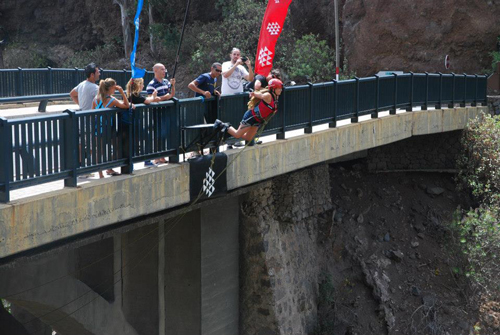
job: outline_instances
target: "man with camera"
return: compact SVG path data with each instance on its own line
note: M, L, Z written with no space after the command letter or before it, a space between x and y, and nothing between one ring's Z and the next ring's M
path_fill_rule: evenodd
M233 48L230 54L231 60L223 63L222 66L222 80L221 95L228 95L243 92L243 85L242 80L252 81L254 79L254 75L250 60L246 57L241 57L241 51L237 48ZM248 72L245 68L242 64L246 64L248 68Z

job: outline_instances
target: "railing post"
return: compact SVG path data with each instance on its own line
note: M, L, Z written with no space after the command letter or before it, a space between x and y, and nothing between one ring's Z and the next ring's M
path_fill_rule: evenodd
M373 119L378 118L379 106L380 85L380 77L379 75L375 75L376 80L376 84L375 101L375 111L371 114L371 118Z
M174 113L173 120L170 120L170 135L171 133L170 139L172 140L176 134L176 139L173 144L176 149L176 154L168 156L169 163L179 163L180 147L182 145L181 140L182 139L181 134L181 129L179 121L180 119L180 106L177 98L173 98L175 108L174 109ZM172 118L171 114L165 116ZM167 146L168 148L168 141Z
M474 101L471 105L472 107L476 107L477 105L477 99L478 83L478 76L479 75L475 74L475 88Z
M466 73L463 73L464 77L464 91L463 95L464 97L463 101L460 105L460 107L465 107L466 105L467 97L466 99L467 90L466 88L467 84L467 77Z
M77 137L79 133L78 128L78 122L75 111L71 110L64 111L69 115L68 119L64 120L64 139L66 143L64 150L64 155L65 169L70 170L70 176L64 179L64 187L77 187L77 169L79 160L78 157L78 139Z
M421 110L427 110L428 106L428 96L429 78L429 73L427 72L425 72L426 76L425 94L425 102L424 106L421 107Z
M11 129L8 123L8 120L0 116L0 158L2 162L0 165L0 184L4 184L0 186L0 203L6 203L10 201L10 190L9 183L11 178L12 172L12 138Z
M333 117L333 121L329 123L329 128L335 128L337 123L337 118L338 100L338 81L334 79L333 81L334 89L334 100Z
M312 133L313 129L313 84L310 82L308 82L309 90L309 123L308 127L305 128L304 133L308 134Z
M435 109L441 109L442 107L442 80L443 76L441 72L439 72L440 77L439 86L439 98L438 102L435 106Z
M18 72L17 89L17 94L18 96L22 96L24 95L23 82L22 68L18 67Z
M355 93L355 116L351 118L351 123L357 123L359 120L359 77L355 76L357 77L354 78L356 82Z
M276 135L277 140L283 140L285 139L286 125L286 110L285 105L286 97L285 99L286 93L286 87L284 87L282 93L279 98L279 106L281 106L282 112L280 113L282 118L282 128L281 132Z
M124 174L132 174L133 170L133 148L134 138L133 134L134 130L135 114L133 109L129 107L129 109L121 113L128 113L128 115L125 119L121 114L121 121L118 122L121 127L121 132L123 147L122 146L123 153L123 157L126 158L127 165L126 165L121 168L121 172Z
M485 94L481 99L482 102L481 103L482 106L487 106L487 91L485 91ZM486 75L484 75L482 76L484 81L487 81L488 76ZM500 67L500 62L499 65Z
M410 96L409 107L406 108L407 113L408 112L412 112L413 111L414 93L414 73L410 71Z
M455 76L456 76L452 71L452 99L451 103L448 104L448 108L454 108L455 100Z
M52 94L53 92L53 87L52 89L53 81L53 75L52 68L49 66L47 67L48 71L48 87L47 92L48 94Z
M389 112L390 115L395 115L397 110L397 104L398 86L398 77L396 73L393 73L394 77L394 105L393 107Z
M78 81L78 68L76 67L74 68L75 70L73 77L73 87L76 87L77 86L79 82Z
M125 91L125 88L127 84L128 81L127 80L128 76L127 71L126 69L123 69L122 78L123 76L123 87ZM147 87L147 82L146 85Z

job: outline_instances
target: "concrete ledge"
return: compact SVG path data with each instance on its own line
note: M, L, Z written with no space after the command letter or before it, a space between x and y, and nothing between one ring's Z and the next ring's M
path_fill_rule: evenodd
M135 175L125 175L93 183L77 188L69 188L59 191L12 202L6 205L0 205L0 259L8 256L66 238L159 211L189 203L189 165L185 163L151 170L138 171ZM423 111L398 114L295 137L241 150L227 150L229 166L227 172L228 189L232 190L313 165L340 157L405 139L415 135L424 135L463 129L469 119L476 117L481 111L488 112L487 106Z
M228 151L228 162L232 162L229 166L227 172L228 189L233 189L241 187L296 170L327 161L346 155L399 141L417 135L426 135L463 129L469 120L483 112L488 113L488 107L468 107L462 108L432 110L398 114L356 123L311 134L307 134L289 139L270 143L250 148L242 152Z
M106 180L96 182L76 188L67 188L63 190L17 201L4 205L0 205L0 258L11 255L52 242L137 217L181 205L189 202L189 164L181 164L150 170L142 170L133 175L125 175Z

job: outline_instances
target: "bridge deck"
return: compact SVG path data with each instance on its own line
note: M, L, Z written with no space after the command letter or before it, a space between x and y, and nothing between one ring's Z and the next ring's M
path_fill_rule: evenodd
M7 204L0 204L0 259L47 244L139 217L191 203L190 190L189 163L163 165L154 169L135 170L133 175L123 175L102 180L82 180L76 188L62 188L62 183L57 182L36 187L13 191L13 201ZM482 112L487 112L487 107L468 107L460 108L406 112L400 111L395 115L379 113L380 118L360 117L359 123L339 122L336 128L327 129L323 126L314 127L312 134L303 134L304 130L287 132L285 140L274 140L275 136L263 139L266 143L245 150L235 149L226 151L228 164L227 173L227 187L229 191L260 182L270 178L353 153L388 144L418 135L425 135L463 129L469 120Z

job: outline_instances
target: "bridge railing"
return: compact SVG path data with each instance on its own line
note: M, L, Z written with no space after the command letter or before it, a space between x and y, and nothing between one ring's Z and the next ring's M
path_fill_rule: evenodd
M64 93L69 93L79 83L86 79L84 69L73 68L75 69L55 68L43 68L25 69L21 68L15 69L0 69L0 98L22 96L29 96L53 94ZM110 77L116 80L119 85L124 87L131 76L131 70L107 70L101 70L100 78L106 78ZM147 71L144 78L146 83L153 79L154 75L152 71Z
M180 153L196 150L196 132L185 130L190 126L214 121L215 117L238 126L249 99L247 93L208 99L194 98L170 101L148 105L137 105L134 111L114 109L79 111L68 110L61 114L18 119L0 119L0 202L9 202L9 191L56 180L65 180L65 186L76 186L78 175L99 171L109 168L122 166L122 173L131 173L134 163L161 157L169 156L171 162L177 162ZM474 106L479 103L486 105L487 76L444 74L409 74L383 77L372 77L286 87L281 96L277 115L268 123L262 135L276 134L278 139L284 139L286 130L304 129L306 133L311 132L313 126L327 123L332 127L336 126L337 121L347 119L357 123L360 116L368 115L375 119L380 111L388 110L394 115L397 109L406 109L410 112L414 106L424 110L431 106L440 108L443 104L452 107L456 104Z

